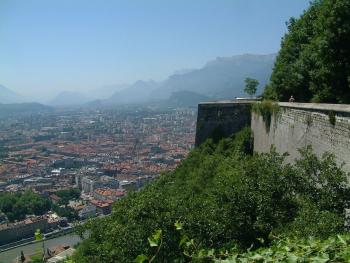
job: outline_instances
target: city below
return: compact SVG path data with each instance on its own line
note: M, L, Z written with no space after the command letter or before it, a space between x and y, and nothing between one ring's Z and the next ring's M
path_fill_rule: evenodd
M77 223L93 217L111 214L112 204L133 191L137 191L160 173L173 170L187 155L194 144L195 131L196 109L185 109L171 108L163 110L140 107L119 109L54 111L56 112L11 116L0 120L0 134L2 162L0 168L0 194L18 193L18 199L6 208L3 204L3 211L0 215L0 245L4 249L34 239L34 233L39 229L43 234L48 233L66 232L73 227L73 222ZM31 211L29 208L21 213L21 199L44 203Z

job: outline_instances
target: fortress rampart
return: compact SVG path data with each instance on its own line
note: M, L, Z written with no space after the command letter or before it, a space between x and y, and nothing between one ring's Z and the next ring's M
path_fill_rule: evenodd
M251 102L247 101L220 101L216 102L210 102L200 103L198 106L198 111L196 133L195 145L197 146L204 142L207 138L214 137L220 133L223 137L228 137L233 134L239 131L246 126L250 126L251 120L251 111L250 113Z
M282 153L288 152L287 162L292 162L299 157L298 149L308 145L311 145L315 153L319 156L328 151L334 154L339 164L344 164L344 170L350 173L350 105L328 104L300 103L278 103L279 107L277 112L271 115L271 121L267 124L261 115L250 110L252 102L246 101L224 101L220 102L211 102L198 104L198 113L196 143L197 146L208 138L212 136L215 131L222 131L222 135L226 138L246 126L250 126L253 132L254 138L254 151L259 152L268 152L272 145L276 148L277 152Z

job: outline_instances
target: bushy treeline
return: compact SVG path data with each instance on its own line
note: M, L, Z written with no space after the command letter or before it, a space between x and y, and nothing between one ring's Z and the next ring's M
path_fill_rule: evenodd
M23 192L14 193L8 192L0 192L0 212L3 212L11 223L17 220L22 220L28 215L42 215L46 213L51 210L55 212L60 216L65 217L72 221L78 219L78 215L76 211L72 208L67 206L70 200L76 199L80 197L80 189L69 189L65 190L61 190L56 192L57 195L62 198L58 204L53 204L51 200L36 193L30 190Z
M250 130L246 128L232 138L221 140L218 144L208 141L189 155L175 171L163 175L140 192L131 194L121 201L116 203L111 216L89 222L85 229L89 230L90 236L80 244L74 258L75 262L133 262L138 255L156 255L155 262L185 262L191 260L184 254L180 244L183 237L174 227L174 222L181 222L183 231L191 238L198 249L229 249L237 247L243 250L253 245L254 249L261 246L261 239L268 246L272 236L313 236L323 238L336 233L342 233L344 226L344 208L348 205L350 198L350 189L346 182L346 175L336 164L333 157L327 153L319 160L308 147L301 151L301 158L293 165L285 164L284 157L273 151L267 154L252 154L252 140ZM148 239L157 229L161 230L161 249L155 253L155 247L150 247Z
M271 83L265 90L264 97L270 99L276 99L282 101L287 101L292 94L298 102L317 102L350 103L350 0L313 0L307 12L306 10L299 19L291 18L288 24L288 32L282 40L281 48L277 57L271 79Z
M0 192L0 212L3 212L11 222L24 219L26 215L42 215L51 209L51 202L49 199L41 197L41 196L31 191L27 191L23 192L16 193L4 192Z
M59 204L64 205L68 205L70 200L74 200L80 198L81 191L79 189L75 188L70 188L72 189L66 189L57 191L55 194L62 199L59 202Z

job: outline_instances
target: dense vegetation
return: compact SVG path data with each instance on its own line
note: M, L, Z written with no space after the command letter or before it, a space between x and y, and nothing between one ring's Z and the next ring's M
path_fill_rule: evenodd
M19 192L18 193L2 192L0 194L0 212L2 212L6 215L10 222L14 222L16 220L20 220L24 219L26 215L42 215L51 210L57 213L59 216L66 217L70 220L78 219L78 215L76 211L72 208L67 206L70 200L76 199L80 197L80 191L77 189L70 189L68 190L63 190L57 191L57 195L62 198L59 204L53 204L49 198L45 198L31 191Z
M230 263L259 262L300 262L331 263L350 262L350 235L338 235L324 240L312 238L288 239L289 238L275 240L269 248L262 247L257 250L250 251L241 253L237 250L233 249L225 262ZM216 262L223 262L214 255L213 259Z
M70 189L60 190L55 193L57 196L61 198L61 199L59 202L59 204L64 205L68 205L68 204L70 200L78 199L80 196L81 192L80 190L76 188L74 188Z
M52 204L52 210L62 217L66 217L68 220L72 221L78 219L78 212L74 209L68 206L70 200L75 200L79 198L81 193L80 189L72 188L74 189L70 189L60 190L55 193L57 196L61 198L61 200L59 200L58 204Z
M312 2L310 7L299 19L291 18L288 24L288 32L282 40L280 52L277 57L271 79L270 85L265 89L264 96L266 98L287 101L292 94L298 102L321 102L350 103L350 0L317 0Z
M179 245L184 236L190 237L197 249L214 249L229 250L233 247L243 251L249 247L256 249L262 246L269 246L273 236L291 236L300 237L311 236L324 238L343 231L344 223L344 209L350 202L350 189L346 182L346 175L336 164L333 157L327 153L319 160L309 147L301 150L301 158L294 165L284 164L284 157L273 151L267 154L252 154L250 130L246 129L232 138L221 140L218 144L208 141L190 154L175 171L162 176L140 192L131 194L121 201L116 203L111 216L88 223L85 229L89 229L90 237L83 241L79 247L74 259L77 263L82 262L131 262L139 255L156 255L156 262L184 262L192 259L183 253L183 248ZM155 230L160 230L161 244L159 251L155 253L155 248L149 246L149 241ZM179 233L174 226L174 222L181 222L183 232Z
M274 117L275 115L275 121L278 116L277 115L279 112L279 107L277 103L269 100L263 100L263 101L256 103L252 104L252 106L251 111L261 116L262 116L263 120L265 124L266 131L269 131L273 115Z
M275 236L271 238L273 240L268 247L264 246L264 239L258 239L263 244L257 250L251 247L246 250L242 250L236 247L229 249L204 249L198 248L193 239L189 239L187 236L183 236L179 245L183 250L183 254L187 256L187 261L198 262L214 262L237 263L271 263L278 262L301 263L307 262L324 263L333 263L350 262L350 234L336 235L326 239L320 239L312 237L302 238L287 238L289 237L280 238ZM136 263L152 262L156 259L157 255L162 248L162 231L158 230L148 239L151 247L155 248L154 253L149 256L141 254L135 259ZM177 222L174 226L177 230L182 231L181 223Z
M3 192L0 193L0 212L2 211L7 217L11 222L24 219L26 215L42 215L48 211L49 211L51 207L51 203L49 199L41 197L41 196L31 191L26 191L22 193L21 192L17 193Z

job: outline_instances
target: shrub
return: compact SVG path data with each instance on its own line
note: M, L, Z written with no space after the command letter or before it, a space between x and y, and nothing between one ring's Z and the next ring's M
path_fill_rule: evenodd
M277 116L278 111L279 113L279 107L277 103L269 100L263 100L265 101L254 103L252 106L252 110L253 112L262 116L263 120L265 124L266 131L269 132L271 123L272 116L278 117Z

